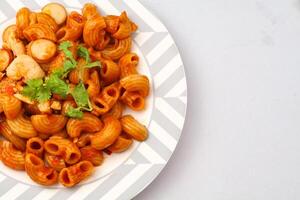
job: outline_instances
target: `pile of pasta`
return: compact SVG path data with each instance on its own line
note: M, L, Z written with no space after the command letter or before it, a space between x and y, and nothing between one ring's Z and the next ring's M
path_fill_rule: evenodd
M74 11L68 13L64 7L57 3L51 3L44 6L40 12L34 12L25 7L18 11L16 17L16 24L10 26L5 29L2 36L3 46L0 52L0 132L3 137L0 141L0 157L4 165L16 170L25 170L29 177L38 184L50 186L59 182L66 187L72 187L92 174L95 166L100 166L104 159L104 154L119 153L129 149L134 140L141 141L147 140L148 135L147 128L130 115L123 115L123 110L127 107L135 111L144 110L146 98L149 94L149 79L144 75L138 73L137 68L139 58L136 54L131 52L131 34L137 30L137 25L130 20L125 11L119 16L110 15L102 16L95 5L89 3L84 5L81 13Z

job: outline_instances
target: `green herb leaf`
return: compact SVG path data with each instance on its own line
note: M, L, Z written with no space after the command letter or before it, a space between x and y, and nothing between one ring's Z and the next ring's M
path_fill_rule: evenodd
M83 113L80 109L80 107L76 108L74 108L71 106L70 105L67 109L66 113L64 114L67 116L73 118L81 118L83 117Z
M28 97L32 100L35 100L44 101L49 99L51 95L51 93L49 97L49 91L48 89L44 87L42 79L31 79L33 80L29 80L26 82L27 86L25 86L21 92L21 94Z
M69 49L72 45L73 44L69 41L65 41L61 42L59 46L59 50L65 51L63 50L68 50L68 47Z
M51 74L48 78L49 79L46 79L45 83L48 88L50 88L52 93L60 95L62 98L66 98L66 97L69 92L69 87L67 83L58 77L59 76L55 74Z
M79 56L85 59L86 63L87 64L83 67L87 68L100 67L101 69L101 63L99 61L91 62L90 55L88 49L81 45L80 44L77 50L78 57Z
M72 48L72 43L69 41L65 41L61 43L60 44L58 49L62 51L65 55L66 58L62 67L51 74L55 74L60 78L66 78L69 72L76 68L77 62L74 58L72 53L69 49L71 46Z
M50 99L52 94L51 95L51 91L48 87L44 86L40 86L42 87L38 88L36 95L36 99L40 102L42 102L46 101Z
M32 100L35 100L36 99L37 89L29 86L25 86L21 92L21 94L28 97Z
M81 45L79 45L77 51L78 56L82 57L83 58L84 58L87 63L90 63L91 61L88 49L84 47Z
M64 71L63 75L64 79L68 74L70 72L74 69L76 68L77 62L75 62L75 63L69 60L66 60L64 63L63 67Z
M84 84L81 81L74 89L71 93L78 107L80 107L88 111L91 111L92 109L91 104L89 98L89 96L86 89L85 88Z
M70 60L72 63L76 65L77 62L76 61L73 56L72 52L68 49L71 47L72 47L72 43L69 41L65 41L61 43L60 44L58 49L62 51L63 51L64 55L65 53L66 58Z
M73 58L72 52L68 49L71 47L72 47L72 43L69 41L65 41L61 43L60 44L58 48L59 50L63 51L67 59L68 58Z
M87 68L99 67L100 69L102 67L101 63L98 61L94 61L96 62L89 63L86 65L84 66Z
M34 88L38 88L43 85L43 80L41 79L30 79L32 80L28 80L26 83L27 85Z
M62 76L63 78L64 72L64 68L63 67L58 69L57 69L50 74L53 75L54 75L61 78Z
M87 91L84 85L81 81L73 90L71 93L77 105L77 108L69 107L68 107L66 112L66 116L74 118L82 118L83 114L82 110L83 111L91 111L92 109L92 108Z

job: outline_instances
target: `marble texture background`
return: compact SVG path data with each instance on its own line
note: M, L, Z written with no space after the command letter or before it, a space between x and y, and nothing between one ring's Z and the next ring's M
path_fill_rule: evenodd
M138 200L190 199L221 200L300 200L300 73L300 0L187 0L183 1L165 0L139 0L165 24L176 42L180 51L185 65L188 84L188 109L184 132L175 152L167 166L153 183L134 199Z

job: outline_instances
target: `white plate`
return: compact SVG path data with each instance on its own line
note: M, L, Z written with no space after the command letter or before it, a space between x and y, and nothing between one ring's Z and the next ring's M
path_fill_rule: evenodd
M113 154L105 159L104 164L96 168L95 173L88 179L72 189L66 189L59 185L48 187L38 185L31 180L24 172L20 172L9 169L1 163L0 166L0 197L4 199L18 199L23 200L40 199L44 200L49 199L54 200L79 199L131 199L151 183L167 163L175 148L180 137L184 122L187 100L187 94L186 79L183 64L176 46L172 38L163 24L137 1L133 0L122 1L106 0L95 0L94 2L104 14L112 14L119 15L121 11L126 10L130 18L138 24L139 28L138 32L134 34L133 41L134 40L132 51L137 53L140 57L140 62L138 68L139 72L148 76L152 84L151 93L147 100L147 109L143 112L136 112L126 111L132 114L139 120L149 128L149 137L147 141L141 143L135 142L131 149L121 154ZM15 16L18 9L25 6L32 10L38 10L48 2L47 0L29 0L25 1L15 0L2 0L0 3L0 26L1 34L6 26L15 23ZM76 10L81 9L84 3L92 1L74 0L56 1L64 4L70 10Z

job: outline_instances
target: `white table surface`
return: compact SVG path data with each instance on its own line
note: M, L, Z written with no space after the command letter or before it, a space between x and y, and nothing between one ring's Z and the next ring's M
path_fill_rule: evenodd
M294 0L154 0L139 0L150 10L161 19L173 36L181 53L185 66L188 83L188 111L184 130L180 141L175 152L166 167L155 181L134 199L139 200L183 200L196 199L211 200L300 200L300 0Z

